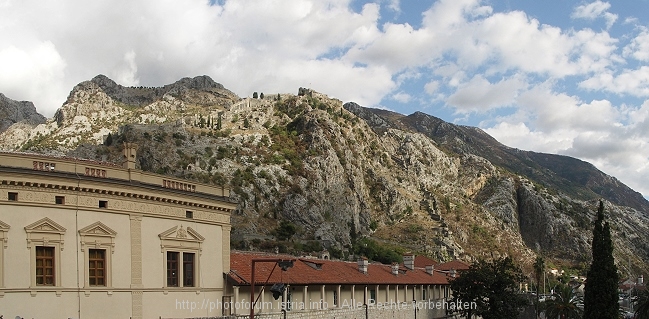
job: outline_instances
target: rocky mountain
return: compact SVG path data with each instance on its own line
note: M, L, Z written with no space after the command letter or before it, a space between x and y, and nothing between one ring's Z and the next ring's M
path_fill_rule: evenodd
M28 126L34 126L45 122L46 118L37 112L33 103L26 101L17 101L10 99L0 92L0 133L4 132L11 126L17 123L21 123Z
M649 203L640 195L588 163L569 157L523 151L506 147L479 129L451 124L424 113L404 115L342 102L308 89L300 89L297 94L261 94L259 98L241 98L206 76L184 79L163 87L124 87L101 75L75 87L54 118L29 129L12 126L0 135L0 143L5 149L74 156L116 162L121 159L121 143L127 141L139 144L139 166L145 170L229 186L240 206L232 217L234 247L242 249L275 249L306 252L328 248L334 256L390 250L412 251L439 259L462 258L468 260L508 254L529 268L537 254L542 254L556 264L583 270L589 261L591 231L598 199L603 199L613 229L617 260L622 272L627 272L630 259L635 274L648 271Z

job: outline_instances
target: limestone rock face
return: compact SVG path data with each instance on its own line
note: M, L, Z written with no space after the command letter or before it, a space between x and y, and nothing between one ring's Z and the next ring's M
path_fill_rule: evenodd
M17 101L10 99L0 92L0 134L16 123L22 123L33 126L44 123L47 119L37 112L35 107L32 102L24 101Z
M615 236L616 254L621 261L631 255L635 270L647 268L649 247L645 240L649 235L649 203L632 190L585 162L555 155L534 153L508 148L477 128L454 125L420 112L406 116L388 111L365 108L354 103L345 103L309 89L300 89L298 95L267 93L263 99L240 98L206 76L186 78L162 87L124 87L101 75L75 87L54 118L38 125L14 124L10 130L0 134L0 144L15 149L119 162L121 158L121 142L128 141L138 144L138 167L144 170L227 186L232 189L231 197L240 204L232 216L232 243L235 248L271 249L281 244L274 235L282 220L296 225L296 234L290 241L297 247L305 247L314 242L333 251L346 251L360 237L370 237L383 245L393 245L442 260L457 258L468 260L508 255L529 267L538 253L570 266L589 262L591 229L598 198L604 198Z

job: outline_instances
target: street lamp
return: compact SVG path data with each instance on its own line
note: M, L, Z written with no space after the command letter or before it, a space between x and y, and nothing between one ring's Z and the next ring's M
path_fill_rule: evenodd
M286 271L290 268L293 267L295 259L289 259L267 258L253 258L251 266L251 299L250 299L252 303L250 309L250 319L254 319L254 307L256 302L255 297L255 264L258 262L263 263L261 262L274 263L280 267L282 271ZM274 287L276 288L275 285L271 289L272 292ZM273 296L275 297L275 292L273 292Z

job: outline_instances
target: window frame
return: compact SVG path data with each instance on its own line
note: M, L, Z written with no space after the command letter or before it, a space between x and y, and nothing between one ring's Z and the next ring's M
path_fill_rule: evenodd
M118 233L106 225L98 221L83 228L78 231L80 236L80 249L84 256L84 289L112 289L112 259L115 249L115 238ZM90 250L93 249L104 250L104 265L105 285L101 286L90 284Z
M27 238L27 247L30 251L30 271L31 283L30 288L35 289L46 287L60 287L62 282L61 277L61 252L64 247L64 236L66 229L57 223L46 217L25 227ZM54 247L54 261L53 265L54 269L54 284L46 286L36 284L36 246L50 247Z
M168 289L200 289L200 257L202 250L202 242L206 239L190 227L185 228L182 226L175 226L162 233L158 234L161 241L161 251L163 258L163 288ZM178 266L177 277L177 286L173 286L169 285L168 268L169 262L168 257L168 253L178 253L177 268ZM185 277L186 273L185 266L185 254L193 254L193 261L191 270L193 277L193 286L185 285Z
M52 246L35 246L35 264L36 276L35 278L36 286L55 287L57 279L56 276L56 263L55 252L56 248ZM39 257L39 251L46 252L50 252L51 250L51 255L45 255L41 254ZM46 271L48 268L52 268L51 276L47 274ZM51 260L51 267L45 264L47 260ZM40 267L42 270L42 274L39 276L38 271ZM52 278L51 284L48 284L48 277ZM42 283L39 283L39 277L42 277ZM39 267L39 260L42 261L42 265Z
M167 287L181 287L180 282L180 276L181 270L179 261L181 252L175 251L167 251L165 255L166 255L166 263L167 267L166 272L166 277ZM173 264L176 271L175 276L170 276L170 271L174 271L170 268L170 264ZM175 257L175 259L170 259L171 255ZM173 279L175 282L170 283Z
M88 272L89 270L88 279L88 285L91 287L106 287L106 277L107 272L106 261L106 249L102 249L90 248L88 251L89 258L88 259ZM101 257L97 257L92 253L97 253L100 252ZM98 275L97 272L99 271L103 271L103 275ZM94 270L95 272L94 277L89 273ZM98 266L98 262L101 262L103 266L101 267ZM100 279L104 282L99 285L98 281ZM95 281L94 285L92 282L93 278ZM94 267L92 266L94 262Z

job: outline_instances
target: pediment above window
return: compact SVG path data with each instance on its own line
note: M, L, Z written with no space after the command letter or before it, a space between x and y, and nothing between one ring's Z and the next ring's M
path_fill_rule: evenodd
M163 251L167 248L189 249L194 250L199 250L200 252L202 242L206 239L192 228L181 226L175 226L163 232L158 235L161 240L161 248Z
M65 233L66 229L62 226L57 223L46 217L25 227L26 232L45 233L56 233L61 234Z
M81 239L81 250L84 251L86 247L98 249L114 248L115 246L114 239L118 233L106 225L98 221L79 230L79 232ZM113 249L110 249L111 253L114 253Z
M115 237L117 233L112 229L104 224L100 222L96 222L79 230L80 235L104 237Z
M67 229L50 219L46 217L24 227L27 234L27 242L29 250L36 245L59 247L63 251L64 235Z

